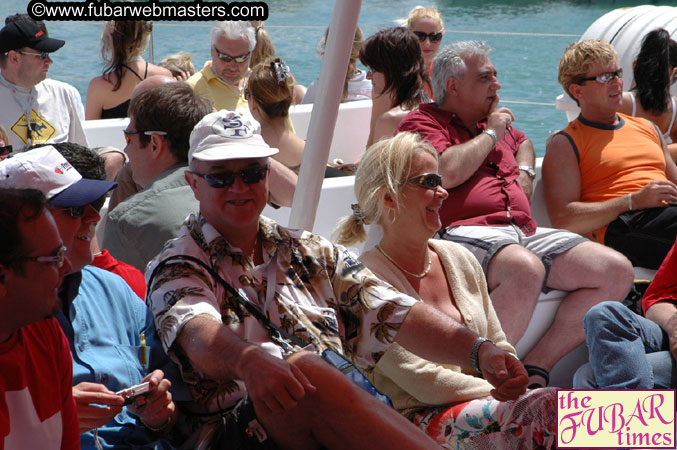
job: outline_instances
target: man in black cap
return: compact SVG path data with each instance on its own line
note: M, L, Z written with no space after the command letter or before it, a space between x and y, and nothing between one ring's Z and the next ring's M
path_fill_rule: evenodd
M82 123L84 119L84 110L79 92L72 86L52 79L45 79L52 61L50 54L63 46L66 41L50 38L38 24L19 15L0 30L0 119L0 123L7 129L14 152L23 151L32 145L47 142L73 142L88 146Z

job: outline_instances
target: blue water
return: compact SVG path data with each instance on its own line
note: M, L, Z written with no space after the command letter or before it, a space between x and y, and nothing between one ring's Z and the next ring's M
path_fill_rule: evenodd
M598 17L615 8L640 5L648 1L502 0L442 0L438 1L410 0L363 0L359 21L366 37L379 29L396 25L416 4L436 4L442 14L447 31L442 44L464 39L479 39L487 41L494 49L491 58L497 68L502 86L501 99L506 102L517 101L543 104L525 104L505 103L515 114L517 127L522 129L533 142L538 156L543 156L545 139L551 132L566 126L566 115L554 107L555 98L563 91L557 82L557 64L566 46L577 39ZM269 16L266 27L274 42L278 53L289 65L298 82L306 85L319 76L321 62L316 53L317 43L331 19L334 2L326 0L268 0ZM84 103L89 80L100 74L103 65L100 55L101 22L64 22L48 21L47 25L51 36L67 40L66 45L55 54L49 76L72 84L80 91ZM211 24L203 22L154 22L154 57L156 62L168 55L183 50L193 54L194 63L198 70L209 57L209 33ZM28 0L1 0L0 17L25 11ZM654 5L676 5L676 1L654 1Z

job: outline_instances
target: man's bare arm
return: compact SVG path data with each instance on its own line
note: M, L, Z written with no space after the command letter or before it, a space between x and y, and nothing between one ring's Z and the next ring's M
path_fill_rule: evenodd
M655 322L665 331L669 338L670 344L670 350L674 358L677 358L677 304L673 301L669 300L665 300L653 304L646 312L646 318Z
M467 181L478 169L494 147L494 142L491 136L485 133L481 133L468 141L461 144L448 147L440 156L440 172L443 176L443 187L451 189ZM487 129L495 132L498 143L502 140L510 123L514 120L514 116L510 110L506 108L495 109L499 99L497 95L487 119Z
M535 155L532 142L528 139L527 139L521 143L515 157L518 166L524 166L535 167ZM526 172L521 170L517 180L525 193L530 204L533 192L533 178Z
M579 167L571 143L564 135L556 135L548 143L542 169L545 195L548 212L553 226L583 234L594 230L612 222L621 214L630 210L630 204L633 210L667 206L671 202L677 201L677 186L669 180L659 180L653 181L641 189L632 194L632 200L627 195L604 201L594 202L580 202L581 190L581 180Z
M312 392L316 389L299 369L283 360L269 354L260 346L244 341L226 326L206 317L197 317L192 319L183 326L174 345L179 345L183 351L190 359L193 366L209 378L224 381L238 379L244 381L251 398L263 402L271 411L278 412L291 408L308 392Z
M291 207L292 205L295 189L298 178L296 174L291 170L278 161L273 158L269 158L270 164L269 190L273 201L276 205Z
M547 208L549 216L554 227L565 229L582 234L590 232L607 224L614 220L621 214L629 210L629 200L626 196L601 202L581 202L581 177L576 157L570 142L564 135L555 135L548 143L542 169L542 177Z

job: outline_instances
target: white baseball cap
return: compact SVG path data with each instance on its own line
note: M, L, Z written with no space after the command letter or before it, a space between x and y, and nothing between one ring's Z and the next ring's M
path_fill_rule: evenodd
M41 190L52 206L65 207L74 207L85 206L100 198L117 185L117 183L98 180L84 179L62 155L52 146L44 146L25 152L16 154L0 162L0 188L33 189Z
M221 110L207 115L196 124L190 136L190 147L188 157L189 163L194 159L202 161L214 161L268 157L278 153L279 149L268 146L260 135L256 133L258 127L253 122L234 111Z

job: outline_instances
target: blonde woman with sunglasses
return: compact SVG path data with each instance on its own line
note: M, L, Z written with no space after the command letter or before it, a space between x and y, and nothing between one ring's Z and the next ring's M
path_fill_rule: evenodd
M440 48L445 31L443 20L437 8L417 6L410 11L407 21L407 28L415 34L419 42L426 69L432 80L432 71L433 61ZM431 83L425 83L425 89L429 96L433 98Z
M436 151L416 134L404 132L392 138L383 140L369 148L362 159L356 175L355 188L358 204L353 205L353 214L342 220L337 230L339 244L350 245L365 239L364 224L381 225L384 237L375 248L361 255L360 261L375 274L402 292L427 303L466 326L480 336L471 350L469 365L463 367L424 360L395 343L384 353L373 371L367 374L376 387L390 397L395 408L445 448L483 449L488 448L554 448L556 393L555 388L542 388L526 391L528 380L526 371L516 356L505 363L511 376L502 386L510 387L507 392L495 389L483 378L476 358L485 342L491 342L514 357L516 351L508 342L493 308L482 269L473 255L459 244L431 239L440 227L439 208L448 195L441 182Z

